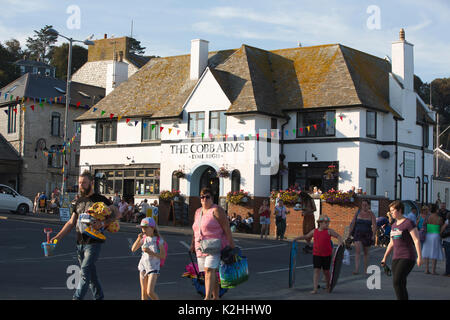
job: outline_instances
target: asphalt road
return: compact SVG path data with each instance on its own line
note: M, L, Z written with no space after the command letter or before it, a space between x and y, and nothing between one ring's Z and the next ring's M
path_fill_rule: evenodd
M249 238L236 235L236 243L249 260L250 279L235 289L231 289L223 296L223 300L241 300L245 299L280 300L292 299L305 300L395 300L395 295L392 286L392 278L381 273L379 288L370 290L367 285L369 275L361 274L356 276L352 275L353 261L351 266L343 265L338 284L331 295L322 291L317 295L311 295L312 283L312 256L303 254L300 249L297 261L296 279L295 288L288 289L288 269L290 241L261 240L257 237ZM75 251L75 235L74 230L59 243L53 256L45 258L41 244L47 238L42 229L50 227L56 232L60 230L61 225L51 225L39 222L19 221L12 219L0 219L0 299L71 300L74 290L69 288L73 279L73 270L78 264ZM140 288L137 267L140 253L131 253L130 247L136 238L138 230L134 232L121 232L114 234L107 233L107 241L103 246L101 256L97 264L97 269L106 299L119 300L140 300ZM198 300L202 299L196 292L190 279L182 278L185 266L190 262L186 246L190 243L191 235L180 233L167 233L163 235L169 245L168 257L157 283L156 290L161 299ZM423 269L416 266L408 278L408 288L411 299L441 300L450 298L450 277L425 275ZM370 264L378 265L384 252L384 248L371 248ZM438 265L438 272L442 274L444 265L442 261ZM91 299L90 291L86 298Z

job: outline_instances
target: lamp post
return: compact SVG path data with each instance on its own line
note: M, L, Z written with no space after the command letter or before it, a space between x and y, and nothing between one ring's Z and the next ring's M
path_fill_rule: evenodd
M54 35L59 36L69 41L68 64L67 70L66 91L65 111L64 128L64 149L66 149L67 137L67 131L68 113L70 101L71 72L72 56L72 46L73 42L78 42L82 43L86 45L94 45L95 43L91 41L92 35L84 41L76 40L72 38L67 37L61 34L57 31L52 28L47 31ZM63 168L61 193L62 197L60 199L62 203L65 192L65 187L66 165L66 151L63 154Z

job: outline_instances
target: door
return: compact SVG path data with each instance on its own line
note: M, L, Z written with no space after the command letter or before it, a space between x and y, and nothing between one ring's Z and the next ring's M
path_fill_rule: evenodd
M123 193L123 198L127 201L132 198L134 197L134 191L135 193L134 184L135 180L133 179L126 179L124 180Z
M212 190L213 202L218 205L219 195L219 179L215 170L211 167L210 167L205 170L200 179L200 191L202 190L201 189L206 187Z
M16 206L17 201L16 199L15 192L11 189L5 186L0 186L0 209L5 210L16 210L17 208L17 204Z

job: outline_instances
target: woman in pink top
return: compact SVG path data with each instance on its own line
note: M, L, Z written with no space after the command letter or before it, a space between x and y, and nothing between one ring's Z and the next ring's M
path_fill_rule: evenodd
M234 249L234 244L230 228L225 211L220 207L214 204L211 190L207 188L203 188L200 193L202 207L196 211L192 228L194 232L192 239L190 251L196 252L200 272L205 271L205 300L214 299L219 300L219 280L216 275L217 270L220 262L220 252L216 254L204 254L200 248L200 241L208 239L221 239L221 247L222 249L228 245Z

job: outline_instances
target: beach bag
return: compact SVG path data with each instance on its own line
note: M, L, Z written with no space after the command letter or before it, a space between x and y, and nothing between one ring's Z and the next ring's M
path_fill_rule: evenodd
M227 264L222 261L220 264L219 273L220 279L220 283L222 288L234 288L238 285L248 280L249 276L248 264L247 257L239 255L232 264Z
M167 242L165 241L164 240L163 247L164 245L165 255L166 257L164 259L160 259L160 267L163 267L167 258L168 246ZM157 240L157 247L159 248L160 237L158 237Z

